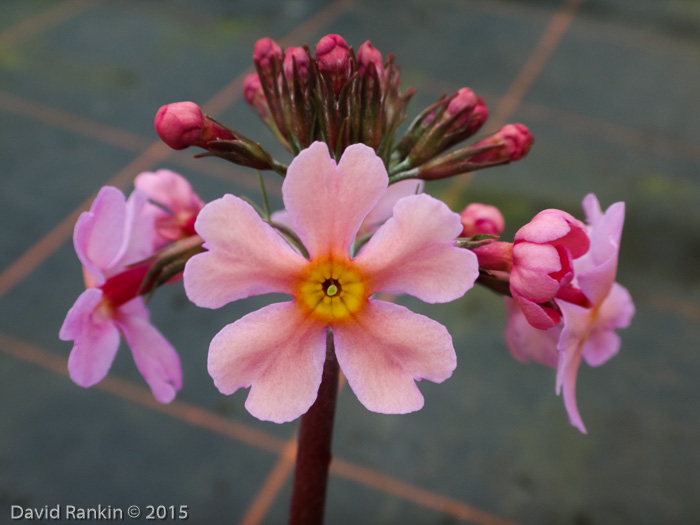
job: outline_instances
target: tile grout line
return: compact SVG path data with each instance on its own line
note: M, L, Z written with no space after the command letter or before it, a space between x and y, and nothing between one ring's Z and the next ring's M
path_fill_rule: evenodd
M46 30L59 25L69 18L78 14L82 11L94 6L100 1L96 0L65 0L50 7L46 8L14 25L0 31L0 48L15 45L35 36Z
M552 16L532 54L511 84L506 92L500 99L489 125L496 129L504 125L521 103L523 98L545 66L547 62L557 47L563 36L573 20L576 12L583 0L567 0ZM474 175L473 172L456 177L444 192L442 200L452 207Z
M150 390L123 379L112 376L108 376L92 388L155 412L163 414L189 425L226 437L257 449L278 455L281 459L293 462L293 450L289 440L277 437L243 423L232 421L197 405L176 400L168 404L161 404L154 399ZM423 506L449 514L461 519L470 519L483 525L506 525L512 522L488 514L459 501L405 482L389 475L340 458L334 458L330 470L334 475ZM0 352L21 361L44 369L64 377L69 378L64 356L55 352L44 349L37 345L0 332Z

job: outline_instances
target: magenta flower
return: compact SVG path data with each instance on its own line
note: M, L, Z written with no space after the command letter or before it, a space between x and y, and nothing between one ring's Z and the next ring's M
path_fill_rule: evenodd
M171 345L149 322L149 313L137 291L148 269L147 265L135 264L153 254L153 216L142 213L146 202L146 194L139 190L134 191L128 201L118 189L106 186L100 190L90 210L79 217L74 230L74 244L76 252L83 266L86 288L69 311L59 332L60 340L75 341L69 357L68 366L71 379L80 386L90 387L103 379L110 368L119 346L121 334L130 346L137 368L151 388L156 400L169 403L183 384L179 358Z
M207 367L217 387L224 395L251 386L245 406L254 417L279 423L293 420L306 412L316 399L325 358L326 329L332 328L338 362L356 396L368 409L383 413L405 413L421 409L424 400L414 381L424 379L440 383L449 377L457 364L451 337L443 325L395 304L369 298L377 292L408 293L428 302L448 302L461 296L473 285L478 273L476 257L469 251L454 247L454 238L462 231L459 217L439 201L425 194L406 197L395 204L394 213L355 257L349 253L360 226L386 190L389 178L381 160L370 147L360 144L348 146L337 166L324 143L316 142L291 162L283 186L283 199L291 223L311 258L303 258L243 200L229 194L205 206L194 225L208 251L190 258L183 278L188 296L198 306L217 308L237 299L276 291L292 296L291 301L269 305L223 328L211 342Z
M147 203L144 212L152 215L154 220L154 249L157 250L172 242L195 234L194 223L197 215L204 205L187 180L177 173L165 169L161 169L154 172L143 172L136 177L134 184L137 189L142 190L153 204Z
M569 284L574 277L573 260L580 257L589 250L589 241L584 224L567 213L559 210L549 209L537 214L532 221L519 229L515 236L512 252L512 267L510 279L510 289L513 297L518 303L529 323L537 329L548 329L558 324L561 320L561 316L557 309L547 303L559 293L561 288Z
M628 291L615 281L620 240L624 219L624 202L612 204L603 214L595 196L591 193L582 201L588 224L587 231L590 241L590 250L574 262L575 277L573 282L585 295L592 306L586 307L558 298L554 298L563 315L563 325L546 330L539 330L531 326L516 302L507 298L508 324L506 330L506 342L512 354L521 361L531 360L557 368L556 392L562 393L571 424L582 432L586 431L577 407L575 391L577 373L582 357L591 366L599 366L615 355L620 348L620 340L615 330L629 325L634 314L634 305Z

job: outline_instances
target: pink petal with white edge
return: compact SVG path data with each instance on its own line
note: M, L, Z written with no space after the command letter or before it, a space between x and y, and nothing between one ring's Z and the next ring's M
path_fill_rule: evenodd
M478 275L478 259L472 251L455 247L454 240L462 231L461 217L452 211L442 202L426 194L422 194L403 198L395 204L393 217L380 227L354 260L363 273L371 278L371 290L393 293L407 293L429 303L452 301L464 295L473 285Z
M517 359L523 362L533 361L551 367L556 367L558 362L557 343L561 330L557 328L546 330L537 329L530 324L515 300L506 297L505 302L508 320L505 332L506 343L512 355Z
M76 223L73 239L76 253L81 263L90 274L98 278L98 285L104 283L103 272L113 265L118 257L123 253L126 215L126 200L123 194L117 188L106 186L100 190L89 211L81 214Z
M333 333L337 359L350 386L361 403L370 410L381 413L399 414L417 411L424 405L424 399L415 382L424 379L439 383L449 378L456 367L456 357L451 337L444 326L424 316L412 312L404 307L382 301L370 301L353 322L334 326Z
M241 388L251 387L245 406L251 414L259 419L281 423L293 420L305 413L315 401L321 380L326 354L326 327L303 315L300 308L293 302L273 304L247 315L222 329L211 342L208 359L208 370L217 388L224 394L229 395Z
M142 298L138 297L120 307L115 321L125 338L132 352L137 368L150 387L155 398L162 403L168 403L173 400L178 390L182 389L182 372L179 358L174 348L149 321L149 313L145 306Z
M200 307L217 308L235 300L254 295L275 292L292 294L296 276L301 272L307 261L290 247L274 229L264 222L250 205L238 197L227 195L206 205L199 214L194 227L205 241L204 246L208 251L194 256L187 262L184 272L184 285L188 298Z
M388 183L388 176L382 161L371 148L362 144L354 144L347 148L337 166L330 156L326 144L315 142L296 156L289 166L282 189L284 203L294 230L299 236L311 256L324 256L330 253L347 253L363 221L386 190Z
M102 297L102 291L94 287L83 292L69 311L59 332L59 339L66 341L75 341L68 360L68 368L71 379L80 386L90 387L102 380L107 374L117 352L120 340L119 332L112 319L104 316L96 309Z

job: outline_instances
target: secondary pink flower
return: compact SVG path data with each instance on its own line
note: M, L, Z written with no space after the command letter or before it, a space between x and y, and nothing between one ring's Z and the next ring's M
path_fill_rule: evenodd
M147 204L144 211L152 215L154 219L154 249L157 250L172 242L185 237L195 235L194 224L197 215L204 205L185 178L178 174L169 170L163 169L154 172L143 172L136 177L134 184L136 188L143 191L154 204Z
M217 387L224 395L251 386L245 407L257 418L277 422L291 421L306 412L316 399L325 358L326 330L332 327L338 361L356 397L370 410L385 413L407 413L421 408L424 400L414 381L424 379L440 383L450 376L457 362L450 335L442 325L397 305L369 298L377 292L408 293L428 302L454 301L472 287L478 273L476 258L471 252L454 247L454 240L461 230L460 218L439 201L425 194L403 198L394 206L394 214L353 259L348 252L361 225L386 190L389 179L382 162L370 147L360 144L349 146L336 166L325 144L317 142L302 152L290 163L283 185L283 199L292 226L310 255L308 261L298 253L244 201L229 194L205 206L194 225L208 251L190 259L185 269L184 283L189 298L199 306L215 308L251 295L279 292L291 295L292 301L269 305L225 327L213 339L209 350L208 369Z
M625 207L623 202L612 204L604 214L595 195L589 194L584 199L583 206L587 219L591 246L588 253L574 262L577 284L592 304L592 308L585 308L565 301L557 300L564 319L564 326L557 347L560 355L557 370L557 394L562 392L571 423L585 433L586 431L578 411L575 392L577 371L583 357L590 366L599 366L615 355L620 348L620 340L614 329L628 327L635 311L630 294L625 288L615 282L621 236L624 220Z
M538 213L531 222L521 228L515 235L512 255L513 263L510 279L510 287L513 298L517 301L527 319L535 328L542 329L550 328L561 322L561 316L557 309L547 303L557 295L561 288L569 284L573 278L573 259L580 257L589 250L589 241L584 224L567 213L559 210L549 209Z
M142 213L147 196L139 190L134 191L128 201L118 189L106 186L100 190L90 210L82 214L75 225L74 246L82 264L87 288L78 298L66 317L59 333L60 339L75 342L68 361L69 375L75 383L84 387L90 387L103 379L110 368L119 346L121 333L130 346L137 367L159 402L170 402L182 385L180 362L175 350L149 322L149 313L137 292L148 266L134 264L152 255L153 217Z
M591 366L599 366L615 355L620 348L620 340L615 330L629 325L634 314L634 305L628 291L615 281L621 233L624 220L624 203L620 202L614 204L603 214L594 195L590 193L584 200L583 205L588 221L587 231L591 241L590 250L574 262L575 275L574 284L579 286L592 305L588 308L555 297L555 301L563 315L563 324L547 330L539 330L531 326L516 302L507 298L508 324L506 330L506 342L512 354L521 361L531 360L557 368L556 392L562 393L571 424L582 432L586 431L577 407L575 392L577 371L582 358Z

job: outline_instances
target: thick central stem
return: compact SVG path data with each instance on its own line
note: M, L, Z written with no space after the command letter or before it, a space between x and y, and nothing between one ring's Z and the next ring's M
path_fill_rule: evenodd
M299 431L296 463L289 522L290 525L319 525L323 523L328 471L331 460L331 446L333 425L338 388L339 368L335 355L332 332L328 329L326 359L321 383L316 401L302 418Z

